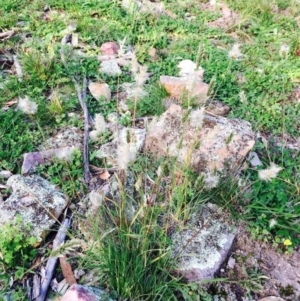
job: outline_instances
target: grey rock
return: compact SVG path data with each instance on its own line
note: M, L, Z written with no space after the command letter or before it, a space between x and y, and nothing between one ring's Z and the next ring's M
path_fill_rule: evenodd
M9 178L6 185L12 189L12 195L4 202L0 203L0 214L1 218L0 223L0 228L10 222L14 221L17 215L21 216L22 220L25 225L32 225L28 235L36 237L38 242L41 242L52 226L53 226L67 204L67 199L64 194L56 190L54 185L50 184L47 180L35 175L25 177L21 175L14 175Z
M7 179L12 176L12 173L11 172L6 170L2 170L1 172L0 170L0 179Z
M259 158L256 152L251 152L248 154L248 158L247 158L250 163L252 167L263 166L263 164Z
M100 65L101 72L102 72L107 75L112 76L116 76L121 75L122 72L117 62L116 61L111 59L112 60L102 61Z
M222 211L220 208L213 204L208 203L198 210L192 215L185 228L176 232L172 235L173 255L177 260L177 272L188 282L194 282L206 279L210 279L214 278L223 263L227 257L232 246L235 236L235 229L233 228L227 223L222 215Z
M67 147L63 148L53 149L37 152L35 152L25 153L24 156L22 168L22 174L27 174L27 173L35 171L38 165L42 165L46 163L46 162L50 162L54 159L61 155L63 153L73 152L72 151L72 147Z

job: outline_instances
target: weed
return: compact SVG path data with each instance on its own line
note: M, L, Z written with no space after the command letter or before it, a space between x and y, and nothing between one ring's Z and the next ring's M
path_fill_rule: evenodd
M82 155L79 150L78 152L74 152L70 161L64 161L58 160L53 163L47 163L38 167L37 173L44 177L54 184L62 188L62 189L71 200L75 199L80 196L87 190L82 178L83 172Z
M14 276L15 279L21 279L30 266L31 262L36 254L36 250L32 248L37 241L36 238L29 236L28 235L31 226L23 223L22 218L17 216L14 222L9 223L1 227L0 244L0 269L1 273L5 272L7 277L9 277L8 272L11 268L15 269Z

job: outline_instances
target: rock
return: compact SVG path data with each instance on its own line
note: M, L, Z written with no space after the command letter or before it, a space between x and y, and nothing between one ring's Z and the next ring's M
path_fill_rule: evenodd
M99 101L102 97L103 98L107 101L110 101L111 99L111 91L108 84L104 83L90 83L88 87L90 92L95 99Z
M11 188L13 192L9 198L4 202L0 204L0 214L1 218L0 223L0 228L6 224L13 221L17 215L21 216L22 220L25 225L32 225L29 234L37 238L38 244L43 240L50 229L55 223L66 206L68 201L64 194L56 190L54 185L50 184L47 180L35 175L25 177L21 175L14 175L9 178L6 185Z
M107 42L103 44L102 44L100 48L101 53L104 55L114 55L118 53L119 47L117 43L113 42Z
M236 261L233 257L230 257L228 261L227 266L229 269L233 269L235 265Z
M201 280L214 278L223 263L227 257L232 246L235 236L235 230L233 229L227 224L222 215L222 209L213 204L208 203L194 213L186 224L183 230L180 230L172 235L171 239L173 247L173 256L178 257L177 262L177 272L188 282L196 282Z
M50 138L45 141L39 148L39 150L45 150L61 148L70 147L75 147L81 149L83 148L83 132L79 129L75 127L65 127L64 129L59 131L57 134Z
M145 150L160 156L164 156L168 155L176 157L180 163L190 162L191 167L198 172L212 173L216 170L222 172L225 168L234 169L240 166L245 157L255 144L255 136L249 123L245 121L236 119L228 119L218 116L211 116L206 114L203 116L202 127L198 128L192 127L187 120L184 124L183 118L188 118L185 111L179 105L171 105L169 109L161 116L159 120L151 125L147 134L145 144Z
M1 172L0 170L0 179L7 179L12 176L12 173L11 172L6 170L2 170Z
M260 301L286 301L284 299L277 297L269 296L271 297L267 297L257 300Z
M184 96L185 97L196 97L197 103L201 104L205 103L208 97L208 92L209 88L208 84L204 83L200 80L193 79L192 83L189 78L184 77L160 76L160 82L165 88L168 93L173 97L180 99Z
M230 109L231 108L223 103L224 102L218 101L213 101L207 106L206 111L215 115L221 116L225 116L229 113Z
M263 164L259 158L256 152L251 152L248 154L248 158L247 159L250 163L252 167L263 166Z
M67 147L63 148L53 149L43 151L26 153L25 152L23 161L22 170L21 174L26 174L35 171L37 166L45 164L46 162L50 162L54 160L55 158L58 159L58 158L63 159L64 156L67 161L69 161L68 160L75 148L73 147Z
M179 77L183 77L196 76L194 77L202 81L203 79L204 74L204 70L203 68L199 66L198 69L196 63L190 60L184 60L180 62L179 61L178 67L180 70L179 75L181 76Z
M67 291L61 299L60 301L109 301L113 301L109 297L107 293L103 290L97 288L91 287L75 284L73 284Z
M112 60L103 61L101 62L100 67L100 71L105 74L111 76L116 76L121 75L122 72L116 60Z
M121 89L125 94L126 92L126 100L128 99L132 99L132 100L136 99L140 99L145 97L148 95L147 91L144 90L142 86L139 86L135 83L124 83L121 85Z
M148 50L148 54L150 57L152 61L156 61L158 58L157 51L156 49L152 47L153 48L151 48Z

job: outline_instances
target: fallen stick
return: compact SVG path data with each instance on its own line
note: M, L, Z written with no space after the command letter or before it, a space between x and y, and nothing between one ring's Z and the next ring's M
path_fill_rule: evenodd
M50 283L51 283L58 260L58 257L50 257L47 262L45 271L45 275L42 280L41 283L40 294L36 300L39 301L44 301L46 297ZM53 242L53 247L52 252L58 249L65 240L67 232L67 230L70 226L70 219L65 219L61 226L60 227L56 236Z
M5 40L10 38L10 37L14 35L15 31L13 30L12 30L5 32L1 32L0 35L0 39L1 39Z
M87 87L88 85L86 77L84 77L83 82L83 86L82 91L80 86L74 76L70 76L74 84L77 94L78 100L80 104L84 114L84 148L83 152L84 162L84 179L87 184L90 180L89 159L88 143L89 137L89 124L93 124L94 122L88 111L87 106L85 101L87 93ZM61 59L66 69L67 69L67 65L64 51L64 47L72 35L68 34L62 40L61 45L62 45L60 53L61 53Z
M84 159L84 178L86 183L88 183L90 180L89 159L88 143L89 137L89 115L85 100L84 98L83 101L84 121L84 153L83 151ZM85 76L84 78L83 85L83 91L82 95L86 95L87 84L87 80Z

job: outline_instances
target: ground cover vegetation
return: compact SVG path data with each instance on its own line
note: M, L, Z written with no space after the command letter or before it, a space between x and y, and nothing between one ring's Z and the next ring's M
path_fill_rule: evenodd
M99 48L104 42L115 41L135 50L137 60L147 67L151 75L144 87L150 93L137 103L129 98L128 105L132 114L124 116L118 121L124 125L134 124L134 118L160 116L166 109L163 102L168 93L157 83L161 75L178 75L178 62L184 59L193 60L205 70L204 81L211 84L212 92L209 102L216 98L231 107L229 118L239 118L249 121L255 131L259 132L255 149L264 165L257 168L246 167L243 172L235 171L225 175L215 175L218 181L209 187L205 178L196 174L187 166L180 166L174 158L156 158L146 153L140 155L127 169L125 177L131 174L135 182L146 173L152 180L154 188L148 196L148 201L155 197L159 206L145 206L143 186L139 187L137 196L123 188L120 204L111 199L112 206L104 206L99 213L107 223L96 221L87 229L93 242L82 244L79 252L70 259L75 266L95 271L96 283L107 289L112 296L121 300L212 300L212 295L203 284L186 284L174 274L175 259L170 252L170 234L176 227L183 227L193 211L209 201L218 204L233 222L243 222L254 239L268 242L283 253L298 250L300 243L300 186L300 162L299 149L286 149L284 143L278 145L277 141L284 137L299 141L300 121L300 96L295 97L300 80L299 2L292 0L257 1L235 0L223 1L240 16L239 21L225 28L214 28L207 25L221 15L217 12L202 8L206 1L188 0L184 1L164 0L164 5L176 18L139 12L133 7L131 13L122 8L121 1L71 0L26 1L2 0L0 7L0 31L15 30L16 34L0 43L0 169L20 173L24 153L37 150L40 144L62 128L76 126L83 131L84 125L81 109L71 77L106 83L110 86L113 97L110 102L102 100L97 101L89 94L86 101L91 115L102 114L105 118L118 107L117 95L123 82L134 82L133 74L124 68L121 76L111 77L99 72ZM9 289L10 279L17 281L32 271L30 267L35 252L29 246L33 238L24 239L20 231L12 231L9 227L0 236L0 301ZM82 155L77 153L69 160L59 161L40 167L37 172L63 190L75 205L82 201L88 188L84 185ZM68 57L66 67L61 60L61 41L71 23L76 24L80 41L84 46L86 56ZM110 133L103 132L98 142L90 142L91 165L106 167L105 162L94 155L98 145L111 140ZM256 274L240 284L250 295L261 288L262 275ZM29 113L18 109L18 99L27 97L38 106ZM10 72L13 56L17 56L23 69L22 80ZM134 202L139 211L128 221L126 203ZM27 300L23 290L16 287L10 300ZM77 238L84 240L77 228L69 234L71 240ZM154 187L160 187L162 179L168 178L163 191L156 191ZM156 48L157 59L153 59L148 53L151 48ZM3 198L11 192L2 189ZM236 281L232 279L215 279L214 281ZM272 170L267 174L259 171ZM56 97L48 97L55 92ZM187 16L195 17L188 21Z

